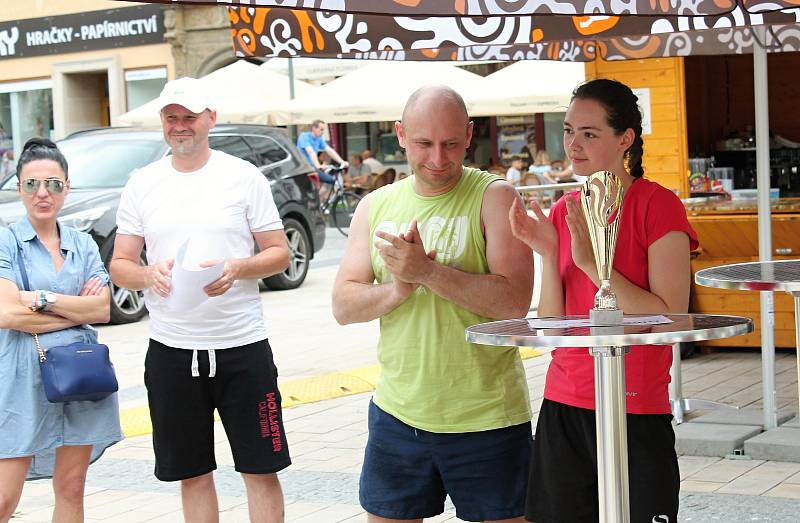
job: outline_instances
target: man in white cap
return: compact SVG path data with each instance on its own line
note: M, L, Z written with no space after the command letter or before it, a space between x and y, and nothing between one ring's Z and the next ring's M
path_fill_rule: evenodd
M181 481L184 517L187 522L217 522L219 513L213 475L216 465L214 451L214 409L220 414L231 448L236 470L242 474L248 495L250 519L254 522L283 522L283 496L276 472L289 466L290 460L283 425L277 375L264 324L257 280L285 270L290 260L282 224L268 182L256 167L243 160L209 148L208 136L216 121L214 107L196 78L181 78L167 83L161 94L159 104L164 137L173 153L135 172L125 187L118 211L116 240L110 270L114 282L121 287L143 291L150 316L150 339L145 364L145 378L153 430L156 477L163 481ZM177 305L168 298L187 289L173 288L171 279L176 256L183 245L204 268L225 263L220 277L203 288L204 298L191 307ZM146 248L148 266L139 265L141 249ZM253 256L255 239L260 252Z

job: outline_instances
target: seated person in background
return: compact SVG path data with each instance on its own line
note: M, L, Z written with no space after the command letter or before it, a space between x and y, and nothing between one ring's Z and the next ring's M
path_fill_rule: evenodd
M513 185L517 186L521 185L522 181L523 160L520 156L516 155L512 156L510 166L507 171L505 176L507 181Z
M372 174L377 175L383 173L386 169L384 165L379 161L373 157L371 150L367 149L362 152L361 155L363 162L370 170Z
M581 182L585 181L586 177L577 175L574 172L571 161L568 158L562 162L558 161L553 162L552 169L548 176L560 182L567 182L576 181ZM558 162L558 167L555 166Z
M534 164L530 166L524 178L525 185L546 185L556 183L556 180L550 176L551 169L549 157L546 151L542 149L535 154ZM531 191L528 198L528 202L534 201L540 206L549 207L549 203L555 199L556 191L552 190Z
M556 180L550 176L551 168L549 156L546 150L541 149L536 152L533 164L529 168L528 172L535 174L539 179L541 184L556 183Z
M370 185L372 172L368 166L363 163L362 156L354 153L350 155L350 162L347 176L345 178L345 183L352 186L356 186L365 187Z
M522 178L522 185L524 186L537 185L541 185L542 183L541 179L536 174L529 172L525 172Z
M396 180L396 170L393 168L387 168L384 172L377 176L371 188L373 190L392 183Z
M399 173L398 173L395 179L395 181L398 181L403 179L407 177L409 175L405 172L401 172Z

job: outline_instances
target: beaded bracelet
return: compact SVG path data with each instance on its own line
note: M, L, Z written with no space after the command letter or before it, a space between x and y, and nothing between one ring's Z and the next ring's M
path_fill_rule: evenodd
M36 290L38 291L34 291L34 295L32 303L30 307L32 311L37 312L43 311L47 303L45 291L41 290Z

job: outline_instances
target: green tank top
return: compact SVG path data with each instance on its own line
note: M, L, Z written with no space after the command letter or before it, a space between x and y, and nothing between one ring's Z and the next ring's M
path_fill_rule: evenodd
M513 347L493 347L470 344L465 339L465 327L492 320L468 311L436 295L421 285L406 301L380 319L380 337L378 355L381 371L373 401L382 409L410 426L431 432L444 433L476 432L512 426L530 421L531 413L525 372L518 350ZM486 257L486 246L481 223L481 209L484 193L489 184L501 178L476 169L464 168L462 178L454 188L446 194L430 197L418 196L413 189L413 176L386 186L371 194L369 212L370 238L378 229L394 234L405 232L413 219L417 219L426 252L437 249L436 261L469 273L489 273ZM370 240L372 266L378 283L391 282L391 275L385 267L374 245Z

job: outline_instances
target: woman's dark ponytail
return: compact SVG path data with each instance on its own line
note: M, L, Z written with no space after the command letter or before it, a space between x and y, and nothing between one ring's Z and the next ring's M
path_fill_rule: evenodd
M642 164L643 152L643 140L641 135L637 135L631 147L626 152L628 163L628 169L630 174L635 178L639 178L643 176L644 172Z

